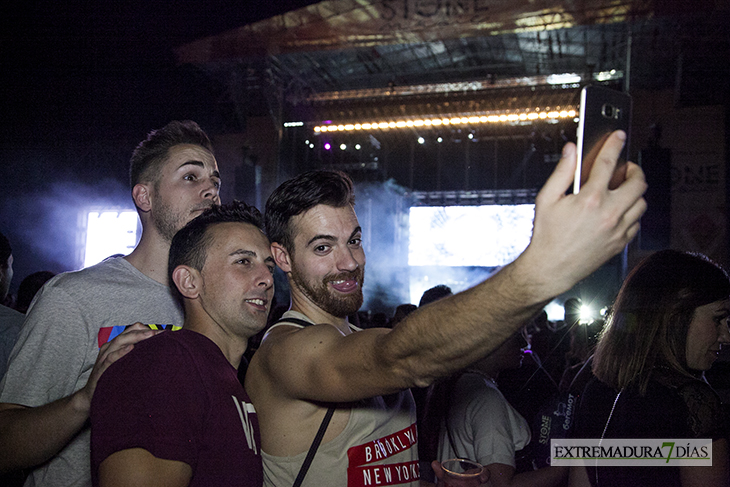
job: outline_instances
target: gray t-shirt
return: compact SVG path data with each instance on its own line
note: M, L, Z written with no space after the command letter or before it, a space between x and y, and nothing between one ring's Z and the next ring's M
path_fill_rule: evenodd
M7 372L0 386L0 402L19 404L31 407L41 406L72 394L86 384L97 357L100 344L105 342L122 327L134 323L183 325L182 310L167 287L144 275L123 258L113 258L83 270L58 275L48 282L38 294L28 313L16 345L11 354ZM91 486L89 429L85 428L53 459L32 472L25 486Z

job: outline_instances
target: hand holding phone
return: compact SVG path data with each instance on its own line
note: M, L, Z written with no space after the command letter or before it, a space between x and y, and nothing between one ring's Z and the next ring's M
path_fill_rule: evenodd
M577 134L577 164L575 174L573 192L577 194L582 186L587 180L598 153L610 134L616 130L623 130L627 135L627 139L620 155L615 172L609 184L609 189L614 189L622 183L625 177L631 116L631 98L629 94L603 87L590 85L583 88L581 92L580 116Z

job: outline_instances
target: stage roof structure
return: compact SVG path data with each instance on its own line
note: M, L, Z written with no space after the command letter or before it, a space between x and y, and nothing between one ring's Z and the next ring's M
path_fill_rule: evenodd
M245 87L272 85L280 87L286 99L291 103L385 96L408 96L416 91L408 87L478 80L488 82L547 76L552 74L575 73L585 80L601 73L616 72L643 85L672 85L677 75L677 57L687 53L695 57L718 48L727 52L728 0L683 2L675 0L590 0L574 1L536 0L325 0L264 20L181 46L176 51L178 62L198 65L212 73L232 75L230 81Z

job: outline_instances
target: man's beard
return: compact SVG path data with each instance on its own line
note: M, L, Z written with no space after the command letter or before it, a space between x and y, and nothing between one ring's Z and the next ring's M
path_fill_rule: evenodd
M196 211L209 208L213 205L212 202L205 202L198 205L185 215L175 212L172 207L164 203L160 202L151 214L151 219L153 224L160 234L167 242L171 242L175 234L197 215L193 215Z
M364 269L360 266L355 271L325 276L321 282L313 283L308 282L303 275L298 272L296 265L292 266L291 275L292 280L306 297L324 311L333 316L340 318L345 318L356 313L362 305L363 301L362 287L364 280ZM338 293L330 288L328 283L341 280L357 280L358 286L356 290L347 294Z
M171 242L175 234L189 221L185 219L179 214L174 212L173 208L161 202L156 209L152 211L151 216L152 222L155 227L163 238L168 242Z

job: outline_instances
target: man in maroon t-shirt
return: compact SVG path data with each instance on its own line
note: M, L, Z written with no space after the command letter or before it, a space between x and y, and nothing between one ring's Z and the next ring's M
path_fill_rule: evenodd
M91 443L92 479L95 486L234 486L260 487L263 479L257 418L250 400L237 378L237 370L249 339L264 327L273 293L273 262L267 238L261 230L261 216L257 209L235 201L232 205L214 207L189 223L173 237L169 262L170 279L184 305L185 319L183 330L165 332L135 345L133 350L110 367L99 381L92 403L91 413L92 433Z

